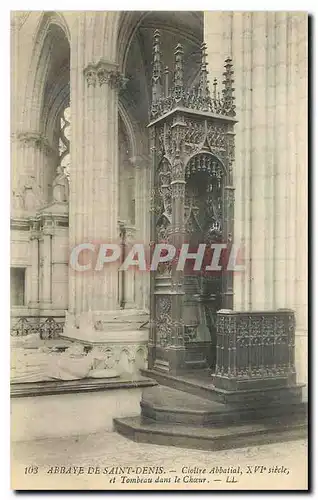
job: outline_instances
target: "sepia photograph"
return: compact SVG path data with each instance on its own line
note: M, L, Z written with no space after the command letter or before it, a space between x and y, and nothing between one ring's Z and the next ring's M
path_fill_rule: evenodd
M309 14L303 11L131 10L12 10L10 16L10 149L10 356L11 490L194 491L308 491L308 118Z

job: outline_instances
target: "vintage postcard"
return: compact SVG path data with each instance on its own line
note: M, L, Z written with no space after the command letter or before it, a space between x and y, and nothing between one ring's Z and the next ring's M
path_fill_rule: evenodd
M308 490L307 441L307 326L308 20L307 12L153 11L11 11L11 488L19 490Z

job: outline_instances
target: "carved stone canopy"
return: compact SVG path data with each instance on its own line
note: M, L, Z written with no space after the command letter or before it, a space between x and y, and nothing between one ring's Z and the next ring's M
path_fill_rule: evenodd
M185 108L202 112L208 112L226 117L235 117L235 112L233 78L232 60L228 57L225 61L224 75L222 94L218 92L216 79L214 79L212 96L210 92L208 79L206 43L201 44L201 61L199 79L199 83L193 86L189 89L185 89L183 77L184 72L183 53L183 48L181 44L177 45L174 52L175 58L175 64L172 72L173 76L172 86L169 85L169 69L167 66L163 72L160 47L160 33L157 29L154 34L153 53L152 98L152 103L150 111L150 120L152 121L178 107Z

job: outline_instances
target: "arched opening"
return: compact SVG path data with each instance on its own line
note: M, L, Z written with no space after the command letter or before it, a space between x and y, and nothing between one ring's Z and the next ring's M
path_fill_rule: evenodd
M42 174L42 185L44 200L49 203L55 200L53 192L54 180L57 176L62 174L67 175L70 158L70 115L69 111L70 97L70 46L63 30L55 24L51 24L44 42L44 46L50 45L50 59L46 68L46 76L42 96L40 119L42 133L46 138L51 148L51 157L49 162Z

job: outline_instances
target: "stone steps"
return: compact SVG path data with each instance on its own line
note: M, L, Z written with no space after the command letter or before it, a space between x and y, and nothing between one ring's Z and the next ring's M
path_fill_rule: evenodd
M283 442L307 437L307 426L305 422L295 422L292 426L290 422L276 422L271 419L265 419L261 423L257 423L242 425L233 425L226 427L198 427L187 425L163 423L140 416L136 417L118 418L114 419L114 427L117 432L126 437L136 442L140 442L162 445L205 450L217 450L237 448L248 446L252 446L277 442Z
M285 404L274 403L270 404L253 406L247 405L243 406L233 405L212 401L164 386L157 386L148 388L143 390L141 404L141 415L159 422L199 426L220 425L228 425L261 420L268 417L277 418L287 415L299 418L306 415L306 404L301 402Z
M213 388L209 388L208 397L202 397L202 390L198 395L192 394L195 384L193 380L189 385L191 392L181 391L172 387L160 385L143 389L141 401L141 415L137 417L114 419L114 428L121 434L135 441L158 444L210 450L233 448L276 442L280 442L307 437L307 405L292 393L290 397L280 402L274 397L271 401L258 399L243 401L235 400L231 403L212 399ZM200 387L204 388L203 395L208 389L201 380ZM174 386L174 377L167 379Z

